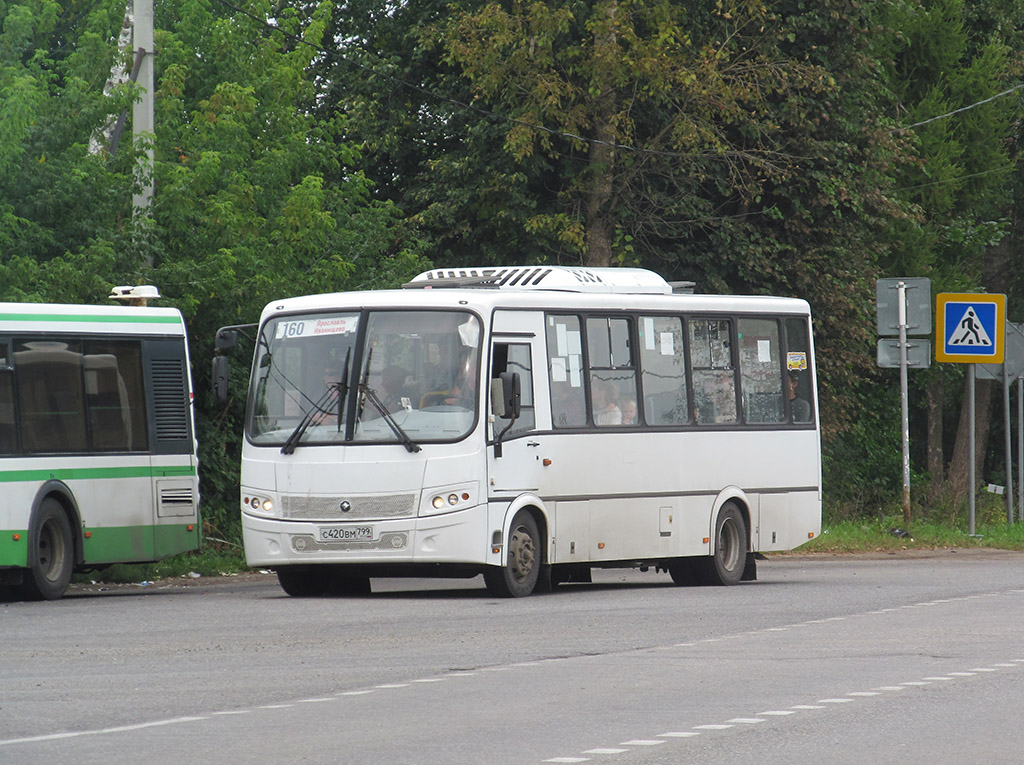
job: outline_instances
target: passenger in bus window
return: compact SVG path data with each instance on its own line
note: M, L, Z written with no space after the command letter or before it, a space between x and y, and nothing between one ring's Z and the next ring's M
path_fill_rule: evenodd
M616 392L613 383L609 381L594 379L592 383L592 397L594 421L597 426L622 425L622 413L614 400Z
M811 411L809 402L805 399L799 396L800 377L796 371L790 371L788 381L790 405L794 422L810 422L811 418Z
M562 428L579 427L586 425L586 412L582 386L573 388L568 382L551 383L551 395L552 419L554 426Z
M470 409L475 408L475 349L463 348L460 352L455 373L455 378L444 400L445 404L458 406Z
M406 389L407 371L403 368L395 364L384 369L381 375L381 384L383 391L381 401L389 413L395 413L403 409L411 409L411 400Z
M328 396L321 410L314 414L311 424L316 425L332 425L338 423L337 411L338 405L338 395L337 388L340 381L341 373L340 369L332 367L327 367L324 371L324 385L327 390L334 390L332 394Z
M631 397L624 397L621 401L621 425L633 425L637 424L637 404L635 399Z

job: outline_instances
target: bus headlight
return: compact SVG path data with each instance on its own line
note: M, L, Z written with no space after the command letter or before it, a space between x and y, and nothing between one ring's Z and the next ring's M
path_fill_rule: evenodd
M455 510L460 510L470 507L476 503L476 484L453 487L447 487L424 493L421 515L428 515Z
M255 496L244 496L242 500L243 508L247 510L250 509L263 514L273 514L275 507L273 500L268 497Z

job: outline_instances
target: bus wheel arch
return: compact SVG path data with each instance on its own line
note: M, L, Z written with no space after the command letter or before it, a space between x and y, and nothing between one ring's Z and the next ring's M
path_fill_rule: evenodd
M26 575L22 581L23 596L31 600L55 600L60 598L66 590L75 567L82 559L82 549L79 517L76 504L69 490L60 482L50 481L40 489L34 502L29 526Z
M714 524L711 531L711 554L695 561L694 573L699 583L709 585L734 585L743 580L751 547L751 528L749 506L741 496L731 496L721 502L714 516Z
M550 567L547 563L547 523L544 514L534 505L525 505L515 510L506 530L504 565L489 567L484 573L485 584L492 595L502 597L521 597L529 595L536 590L545 591L550 589Z

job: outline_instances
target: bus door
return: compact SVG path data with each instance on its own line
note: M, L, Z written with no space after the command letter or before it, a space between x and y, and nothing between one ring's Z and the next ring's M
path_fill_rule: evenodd
M518 372L521 383L522 415L513 422L494 415L488 398L488 470L489 496L512 499L525 492L539 493L544 469L543 460L543 435L538 435L539 430L550 431L544 344L544 315L538 311L498 311L494 314L490 355L489 379L493 387L501 372ZM495 456L494 442L502 430L500 457Z

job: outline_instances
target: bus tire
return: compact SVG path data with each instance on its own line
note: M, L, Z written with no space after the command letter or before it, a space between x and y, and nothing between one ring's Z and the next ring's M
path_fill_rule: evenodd
M286 594L293 597L313 597L325 594L330 584L330 577L328 572L316 566L309 567L301 566L290 566L277 569L277 574L280 585Z
M680 558L672 561L667 564L667 569L675 586L692 586L699 583L694 560L690 558Z
M500 597L523 597L531 594L536 587L542 565L540 536L536 522L528 511L520 510L515 516L510 527L507 548L507 562L505 566L489 568L484 574L485 584L492 595Z
M347 596L366 595L371 594L370 576L345 572L344 567L340 567L341 570L335 570L332 574L326 592L331 595Z
M739 584L746 566L747 540L746 524L738 507L732 502L727 502L722 506L716 521L713 554L696 560L695 573L700 584L719 586Z
M28 570L22 584L23 597L28 600L55 600L61 598L69 585L74 566L74 547L71 525L62 505L54 498L48 497L42 501L34 525L36 530L31 539L31 546L28 552Z

